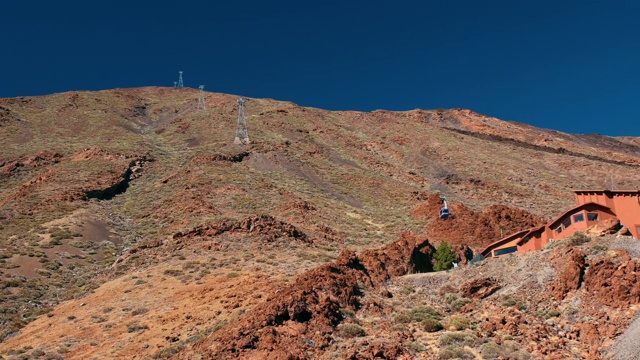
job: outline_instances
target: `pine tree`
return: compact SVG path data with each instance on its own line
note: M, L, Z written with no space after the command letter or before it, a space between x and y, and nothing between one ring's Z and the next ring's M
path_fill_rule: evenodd
M438 247L434 255L436 262L434 269L437 271L447 270L453 267L453 263L455 260L455 255L452 250L452 248L446 241L442 241Z

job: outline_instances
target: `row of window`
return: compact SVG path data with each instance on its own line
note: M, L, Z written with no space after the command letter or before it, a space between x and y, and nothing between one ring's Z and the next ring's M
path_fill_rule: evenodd
M584 214L578 214L568 218L559 225L555 230L556 233L560 233L567 228L572 224L572 217L573 219L573 223L584 222ZM512 253L517 252L518 248L517 246L514 246L495 250L492 255L491 251L488 256L492 256L493 255L498 256ZM587 221L598 221L598 213L587 213ZM524 245L533 237L530 235L522 241L522 245ZM640 225L637 230L640 234Z
M560 233L565 229L569 227L572 223L572 217L569 217L564 221L555 229L556 233ZM598 221L598 213L587 213L587 220L590 221ZM576 223L584 221L584 215L582 214L578 214L573 216L573 223Z

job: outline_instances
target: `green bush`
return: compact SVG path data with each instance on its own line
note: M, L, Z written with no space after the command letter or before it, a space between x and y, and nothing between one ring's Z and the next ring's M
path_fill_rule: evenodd
M450 303L449 306L450 310L455 311L457 311L465 305L471 302L471 300L467 298L459 298Z
M415 341L408 344L407 343L407 347L411 349L416 352L422 352L426 350L427 348L426 346L419 342Z
M143 307L135 309L134 309L131 314L133 316L134 316L147 313L148 311L148 309Z
M340 308L340 311L343 317L345 318L349 317L351 318L355 317L356 314L355 313L352 309L346 308Z
M441 346L455 345L462 346L467 346L472 347L476 346L478 342L478 338L474 335L469 333L461 332L453 332L451 333L447 333L439 337L438 341Z
M451 269L455 260L455 255L452 250L451 246L445 241L442 241L438 247L434 255L435 260L436 258L436 263L434 267L434 271L439 271Z
M427 306L417 306L409 311L408 315L413 322L421 322L427 319L441 320L443 316L440 312L431 307Z
M449 305L450 304L454 301L458 299L459 299L459 297L457 293L446 293L443 298L444 302Z
M174 269L168 269L164 271L165 276L166 275L173 276L180 276L183 274L182 270Z
M608 248L606 245L598 244L594 244L590 249L590 253L591 255L595 255L603 252L609 249Z
M460 360L475 359L475 355L462 347L455 345L451 345L443 348L440 351L437 358L439 360L446 360L453 359Z
M139 324L139 323L134 321L128 324L127 325L127 332L130 333L136 332L142 330L149 329L149 327L147 325L143 324Z
M531 355L524 351L519 350L518 345L511 343L506 343L499 345L493 342L488 343L480 345L480 352L483 359L505 359L522 360L526 360L531 359Z
M442 330L443 328L442 324L437 320L432 318L428 318L424 320L421 323L424 330L424 331L429 332L436 332Z
M365 336L366 334L365 330L360 325L352 323L348 323L342 325L339 330L342 336L349 338Z
M574 234L569 237L568 241L570 245L574 246L578 246L590 241L591 241L591 237L590 239L585 233L580 231L576 231Z
M179 344L166 348L161 349L152 355L153 360L154 359L162 359L169 358L176 354L185 348L186 347L182 344Z
M560 316L561 312L556 309L550 308L551 309L543 308L539 308L537 312L538 317L545 319L548 319L552 317L556 317Z
M394 317L394 322L397 323L401 323L403 324L410 323L412 320L410 316L406 314L399 314Z
M447 324L447 328L451 330L458 331L467 329L475 327L474 326L473 322L469 319L465 317L461 316L453 316L448 320Z

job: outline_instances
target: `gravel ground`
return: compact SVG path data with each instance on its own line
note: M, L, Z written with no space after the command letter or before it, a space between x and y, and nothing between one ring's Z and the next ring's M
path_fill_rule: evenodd
M615 343L608 352L610 355L613 354L613 360L640 360L640 341L637 340L640 339L640 317L637 317L631 324L625 333L618 338Z

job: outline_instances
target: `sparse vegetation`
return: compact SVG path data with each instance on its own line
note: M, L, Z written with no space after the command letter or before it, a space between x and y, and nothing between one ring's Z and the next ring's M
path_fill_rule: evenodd
M427 348L425 345L417 341L414 341L407 344L407 347L416 352L422 352L426 350Z
M580 231L577 231L567 239L568 243L573 246L578 246L586 243L592 240L591 239L591 238L586 235L585 233Z
M531 359L531 355L519 349L516 344L510 343L504 343L500 345L493 342L489 342L481 345L480 350L483 359L492 359L490 360L499 359L528 360Z
M560 316L560 311L554 308L539 308L537 311L537 316L544 319L547 319Z
M438 355L437 360L458 360L475 359L475 355L462 347L455 345L448 345L441 349Z
M608 248L606 245L600 244L594 244L590 249L590 254L593 255L599 254L604 252L608 250Z
M345 323L347 324L342 324L338 329L340 333L342 336L347 338L360 337L365 336L366 334L365 330L360 325L353 323Z
M458 331L467 329L474 328L474 323L469 318L462 316L457 316L457 315L449 318L447 322L447 327L449 330Z
M424 331L429 332L436 332L442 330L443 328L442 324L437 320L432 318L428 318L424 320L423 320L421 324Z
M439 320L443 317L441 313L435 309L431 307L427 306L418 306L408 311L408 315L413 322L421 322L427 319L432 319Z
M442 346L454 345L474 347L478 344L479 339L474 335L470 333L462 332L452 332L441 335L438 339L439 343Z
M141 324L136 321L135 321L128 324L127 325L127 332L130 333L137 332L143 330L149 329L149 327L145 324Z

